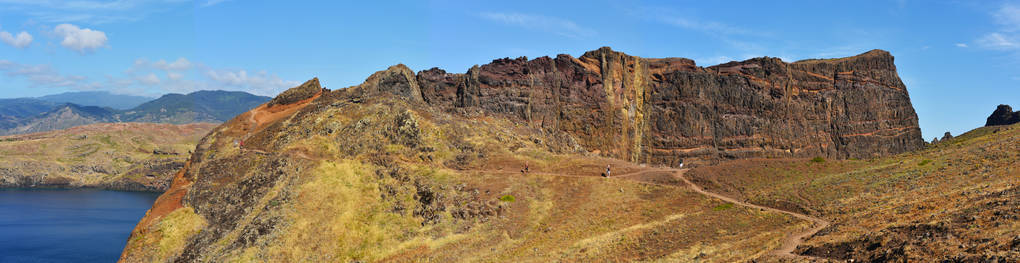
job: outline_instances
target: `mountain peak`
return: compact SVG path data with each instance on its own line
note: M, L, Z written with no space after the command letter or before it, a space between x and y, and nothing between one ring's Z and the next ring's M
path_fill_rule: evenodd
M153 99L149 97L118 94L111 93L107 91L80 91L76 92L68 92L44 96L36 98L40 100L57 103L72 103L87 106L93 106L108 107L116 109L127 109L132 108Z

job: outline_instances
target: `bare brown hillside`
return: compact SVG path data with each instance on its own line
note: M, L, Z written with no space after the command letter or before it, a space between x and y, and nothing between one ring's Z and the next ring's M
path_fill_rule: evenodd
M91 187L124 190L153 191L162 191L168 188L173 174L181 168L197 141L216 125L208 123L179 125L140 123L107 123L81 126L55 131L0 137L0 187L34 188L39 187Z

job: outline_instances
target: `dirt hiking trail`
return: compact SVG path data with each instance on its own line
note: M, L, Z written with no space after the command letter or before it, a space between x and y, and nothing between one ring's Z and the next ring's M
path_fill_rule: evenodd
M672 177L680 180L697 193L711 198L715 198L744 207L786 214L796 218L809 221L814 224L811 228L798 232L791 233L783 239L781 245L770 254L783 258L791 259L822 260L826 259L794 254L793 252L806 238L829 226L830 222L801 213L763 206L749 203L719 194L707 191L690 180L684 175L689 168L680 169L668 168L649 168L637 171L604 178L610 180L627 180L645 184L669 187L683 187L673 184L668 184L644 181L634 177L651 173L671 172ZM550 173L530 171L522 175L552 176L577 178L594 177L602 177L599 175L573 175L558 173ZM504 170L466 169L457 172L473 172L507 174L518 174L518 172ZM302 151L283 153L293 157L315 161L322 161L323 159L309 156ZM261 154L271 154L265 151L241 146L241 151L249 151ZM256 120L255 114L251 114L249 121L257 127L260 122Z
M819 258L795 254L793 252L796 248L806 238L829 226L830 222L814 217L805 214L747 203L725 196L707 191L692 182L684 175L687 169L675 170L675 175L691 187L691 189L700 194L715 198L741 206L786 214L794 217L812 222L814 226L803 231L789 234L783 241L781 246L773 251L773 255L789 258L816 259L821 259Z

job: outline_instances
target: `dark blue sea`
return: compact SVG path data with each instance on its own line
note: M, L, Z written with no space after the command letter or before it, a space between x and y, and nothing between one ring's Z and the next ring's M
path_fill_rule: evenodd
M158 197L157 193L111 191L90 189L72 190L46 190L0 189L0 262L115 262L119 257L133 228Z

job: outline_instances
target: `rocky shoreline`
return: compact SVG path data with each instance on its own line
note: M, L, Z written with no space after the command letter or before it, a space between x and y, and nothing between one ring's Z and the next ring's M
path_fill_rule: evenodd
M65 189L90 188L127 191L164 192L169 187L174 173L184 167L185 160L181 158L168 158L164 159L148 160L143 163L134 165L123 171L116 171L107 167L97 166L90 167L90 169L79 166L73 166L68 169L57 166L34 163L23 164L16 168L0 168L0 188L48 188Z

